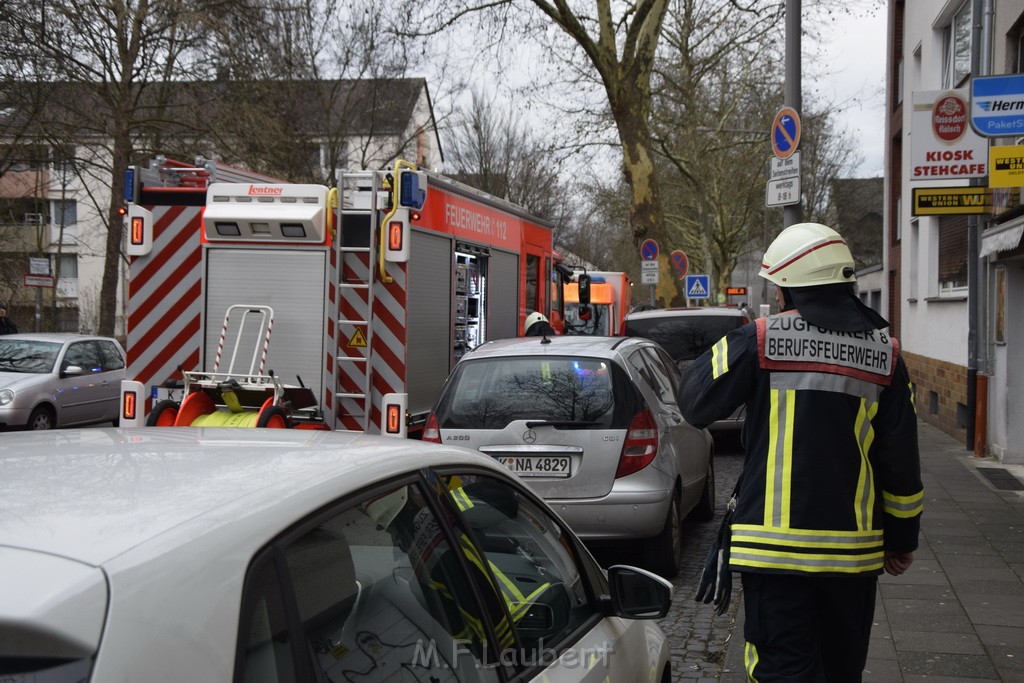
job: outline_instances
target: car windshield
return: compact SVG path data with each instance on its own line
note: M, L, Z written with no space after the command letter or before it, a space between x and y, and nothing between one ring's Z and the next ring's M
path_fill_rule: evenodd
M13 372L43 374L52 372L61 347L61 343L19 339L5 339L0 336L0 372Z
M650 339L662 345L676 363L680 363L694 360L730 331L742 325L743 317L724 315L678 315L674 316L642 318L627 321L626 334L630 336L639 336Z
M501 429L516 420L537 420L556 423L565 428L577 423L596 428L619 428L624 414L637 405L628 378L622 370L608 360L559 357L496 358L464 362L457 367L435 411L441 427L449 428Z

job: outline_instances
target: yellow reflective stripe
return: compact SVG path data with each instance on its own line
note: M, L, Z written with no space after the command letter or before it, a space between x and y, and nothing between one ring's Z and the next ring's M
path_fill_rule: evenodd
M551 366L549 361L545 360L541 364L541 375L544 380L551 380Z
M712 348L712 375L713 379L717 379L729 371L728 360L728 342L726 337L722 337Z
M734 567L738 566L775 569L786 569L804 572L831 572L854 573L876 570L882 568L884 555L881 547L876 551L865 553L836 555L815 553L789 553L775 550L732 546L729 564Z
M923 497L924 493L923 490L909 496L899 496L883 491L883 506L884 512L893 516L901 518L909 518L923 513Z
M450 490L451 497L460 511L464 511L473 508L474 505L465 490L461 488Z
M907 387L908 385L911 406L913 410L915 415L917 414L916 407L916 399L912 382L908 382Z
M757 680L754 675L754 671L759 659L756 647L753 643L747 642L746 641L744 651L744 660L747 677L751 683L757 683Z
M883 542L883 532L879 530L850 531L768 528L756 525L734 524L730 526L732 544L752 543L766 545L788 545L794 547L830 549L839 549L862 548L874 546L881 547Z
M865 399L861 399L858 413L855 424L855 429L861 460L854 502L854 514L858 529L866 530L873 528L873 514L876 495L874 487L873 470L868 456L874 437L873 425L871 421L877 413L878 403L873 401L869 402Z
M790 522L790 511L793 429L796 390L789 389L785 390L770 389L769 444L765 484L765 498L764 521L765 526L780 527L788 527Z

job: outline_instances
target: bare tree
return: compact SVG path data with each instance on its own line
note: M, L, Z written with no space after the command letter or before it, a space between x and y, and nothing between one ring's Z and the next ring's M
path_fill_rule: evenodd
M527 0L534 12L522 12L523 4L508 0L440 0L429 5L411 2L400 5L420 34L443 31L468 14L485 12L490 24L484 34L493 45L516 35L544 36L552 22L571 43L570 48L576 62L551 61L577 83L588 80L599 82L605 96L606 108L614 125L622 154L622 170L630 196L630 226L632 239L637 243L648 237L663 237L665 233L662 219L660 186L655 167L650 127L651 99L651 80L662 27L669 0L641 0L620 4L599 0L593 8L587 8L581 3L571 4L560 0Z
M521 206L532 214L554 223L556 228L565 224L569 206L567 199L568 184L563 178L563 166L552 148L509 111L498 106L494 96L488 96L478 89L473 91L469 101L456 111L446 129L447 173L460 181Z
M194 4L189 0L168 0L158 3L115 0L98 4L89 0L11 0L0 15L1 32L13 41L3 59L17 58L23 66L19 79L22 92L33 92L41 98L40 116L34 122L37 128L62 139L86 140L104 152L93 157L101 169L80 169L103 177L109 189L109 200L103 208L106 219L105 260L101 285L99 332L114 334L117 290L123 226L118 210L123 203L123 175L135 148L135 140L150 125L153 112L147 101L147 86L180 73L181 64L201 24L200 19L205 3Z

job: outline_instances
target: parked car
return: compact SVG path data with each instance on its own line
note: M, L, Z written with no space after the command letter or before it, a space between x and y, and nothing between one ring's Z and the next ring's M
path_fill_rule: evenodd
M627 336L637 336L653 340L665 348L681 371L729 332L748 323L750 319L744 309L725 307L701 307L697 308L668 308L631 312L624 318L620 334ZM709 427L713 434L728 432L741 432L745 419L745 406L741 406L730 416L715 423Z
M676 575L681 559L681 522L691 511L696 519L710 520L715 512L714 473L709 433L685 423L674 396L679 370L659 345L641 338L558 336L546 339L520 338L485 343L462 358L448 379L424 429L424 439L471 447L487 454L525 480L586 540L636 543L649 568L668 578Z
M504 468L477 453L410 440L323 431L155 427L132 430L87 429L9 434L0 440L0 666L5 681L393 681L611 680L665 682L670 676L668 645L655 621L669 610L672 584L643 570L618 565L603 572L562 520Z
M117 421L119 408L120 384L125 372L125 353L114 338L58 333L0 335L0 428L26 428L36 430Z

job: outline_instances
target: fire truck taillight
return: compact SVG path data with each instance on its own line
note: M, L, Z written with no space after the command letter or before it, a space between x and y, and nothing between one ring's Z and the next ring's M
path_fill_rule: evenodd
M137 205L130 205L127 210L125 219L127 234L127 255L132 256L141 256L149 254L152 250L153 236L153 215L149 210Z
M126 420L136 420L137 408L138 397L135 391L128 391L123 394L122 409L122 418Z
M120 390L120 406L119 427L138 427L143 425L145 393L145 387L141 382L130 380L122 380Z
M386 227L386 233L384 237L386 246L385 253L386 260L394 262L405 262L409 260L410 251L409 246L409 227L407 218L408 212L404 210L399 210L394 218L388 221Z
M381 414L383 423L381 427L381 435L403 438L407 437L407 427L406 412L408 400L408 395L403 393L386 393L381 400Z

